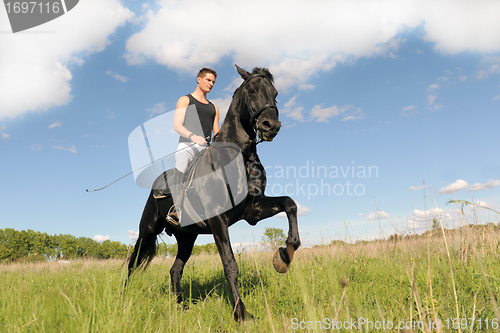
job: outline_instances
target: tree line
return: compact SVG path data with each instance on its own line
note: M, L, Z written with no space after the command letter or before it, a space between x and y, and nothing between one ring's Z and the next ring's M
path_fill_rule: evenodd
M127 257L129 249L126 245L120 242L107 240L100 242L90 238L84 237L77 237L68 234L52 235L31 230L24 230L20 231L10 228L0 229L0 262L19 261L27 261L31 262L48 260L85 258L92 259L107 259L112 258L123 259ZM159 243L157 250L157 255L167 257L171 256L175 257L177 253L177 244L171 244ZM193 249L193 255L204 253L212 254L218 252L215 243L211 243L203 245L195 245Z
M9 228L5 229L0 229L0 261L41 261L51 259L58 259L62 258L66 259L85 258L101 259L118 258L126 258L128 252L128 248L125 244L115 241L106 240L102 242L98 242L90 238L82 237L77 237L68 234L52 235L31 230L27 230L18 231L14 229Z
M120 242L107 240L100 242L90 238L84 237L77 237L68 234L52 235L31 230L24 230L20 231L10 228L0 229L0 262L25 261L31 262L48 260L85 258L90 259L108 259L112 258L123 259L127 257L129 250L128 246ZM283 245L286 237L282 229L270 228L266 228L261 244L273 249ZM157 249L157 255L165 257L175 257L178 249L177 244L171 244L159 243ZM193 255L204 253L212 254L217 252L217 248L215 243L209 243L204 245L195 245L192 252Z
M174 257L177 255L178 245L177 243L171 244L159 243L157 249L157 255L167 257ZM203 245L194 245L192 252L192 255L195 255L203 253L212 254L217 253L217 248L215 243L210 243Z

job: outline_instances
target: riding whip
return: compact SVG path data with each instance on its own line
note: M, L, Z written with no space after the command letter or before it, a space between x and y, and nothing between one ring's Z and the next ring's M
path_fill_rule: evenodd
M196 143L193 143L188 146L178 150L172 153L170 153L151 162L132 171L119 178L108 184L100 188L99 188L92 190L86 189L86 192L94 192L102 190L130 175L136 172L165 158L173 155L176 153L192 147Z

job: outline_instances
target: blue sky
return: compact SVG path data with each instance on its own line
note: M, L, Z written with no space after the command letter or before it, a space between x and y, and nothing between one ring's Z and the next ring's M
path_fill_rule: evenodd
M4 7L0 8L0 137L1 166L0 187L0 228L32 229L53 234L67 233L79 236L130 243L136 229L149 191L135 185L132 175L99 192L86 193L85 189L99 188L131 171L127 139L133 130L149 119L174 109L178 98L195 90L195 73L203 66L211 66L219 73L215 87L208 96L224 113L240 80L234 68L235 63L250 71L254 66L268 67L275 76L283 128L273 142L259 144L259 155L268 169L268 195L291 195L299 204L299 227L305 246L332 240L383 237L398 232L423 232L435 215L450 227L475 222L471 209L467 219L460 218L455 205L445 205L449 199L463 199L495 209L500 209L500 163L496 134L500 118L500 41L499 2L493 1L350 1L283 1L161 1L155 2L82 0L72 11L55 20L21 33L12 34ZM242 221L231 228L232 241L247 246L260 241L265 227L287 228L286 218L274 217L252 227ZM498 221L498 214L478 208L477 222ZM198 244L213 242L211 236L201 236Z

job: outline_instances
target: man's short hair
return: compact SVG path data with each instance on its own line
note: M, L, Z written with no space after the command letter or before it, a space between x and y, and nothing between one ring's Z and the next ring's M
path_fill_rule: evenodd
M208 74L213 74L216 79L217 75L216 71L210 68L202 68L198 73L197 77L203 78Z

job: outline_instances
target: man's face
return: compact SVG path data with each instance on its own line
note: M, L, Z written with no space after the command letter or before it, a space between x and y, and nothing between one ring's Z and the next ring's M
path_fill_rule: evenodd
M215 77L213 74L209 73L202 78L198 77L197 80L198 84L202 91L203 91L206 93L210 92L215 83Z

